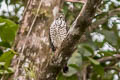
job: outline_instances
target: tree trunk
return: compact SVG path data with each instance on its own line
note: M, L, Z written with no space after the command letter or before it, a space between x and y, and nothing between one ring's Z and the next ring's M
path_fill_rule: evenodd
M84 33L85 31L90 25L95 13L98 4L100 4L101 0L88 0L86 4L83 8L81 12L76 20L77 20L71 29L69 30L68 35L64 41L59 49L53 54L52 53L52 52L49 45L49 29L50 25L53 20L53 19L59 11L59 9L62 5L64 1L65 0L28 0L25 10L25 11L20 28L17 35L14 46L13 47L14 50L20 54L18 55L16 55L13 60L12 63L13 68L14 66L15 71L14 75L11 77L18 80L56 80L56 77L61 70L61 69L68 60L75 49L76 45L78 44L81 37Z
M19 53L19 55L16 55L13 60L12 65L14 66L15 72L13 78L19 80L46 80L49 75L41 75L46 71L44 71L46 68L52 54L52 53L49 46L49 29L50 25L53 20L53 14L58 13L52 10L56 9L56 11L58 11L61 0L28 0L27 5L25 8L25 12L17 35L14 46L13 47L15 51Z

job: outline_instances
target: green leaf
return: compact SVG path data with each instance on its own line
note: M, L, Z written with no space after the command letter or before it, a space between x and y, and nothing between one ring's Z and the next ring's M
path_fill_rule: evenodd
M9 48L11 47L9 43L5 41L1 41L0 44L0 46L4 47Z
M80 45L78 47L78 53L84 56L91 56L92 54Z
M5 68L8 68L10 65L10 63L12 59L15 54L16 53L12 50L10 50L4 53L0 56L0 62L5 62Z
M105 73L105 74L102 78L102 80L115 80L113 78L114 74L109 73ZM119 80L119 79L118 78L118 80Z
M62 10L65 15L67 15L68 9L67 4L64 4L63 9Z
M7 23L4 22L2 23L0 23L0 26L3 26Z
M9 73L13 73L14 72L13 68L9 67L8 66L7 70Z
M84 48L91 53L94 54L94 52L92 48L88 45L83 45L83 49Z
M100 48L104 46L105 40L104 40L101 42L95 41L94 43L96 44L98 48L96 49Z
M65 73L65 76L71 76L77 73L78 67L80 67L82 64L82 58L81 54L78 53L77 50L76 50L68 61L68 65L69 69L67 73ZM69 65L70 65L70 66L69 67Z
M100 65L100 63L94 59L90 57L87 57L92 63L96 65Z
M1 2L4 0L0 0L0 8L1 6Z
M76 50L68 61L68 64L76 64L78 66L82 65L82 58L81 54L77 53L79 52L77 51Z
M0 51L0 56L3 54L3 50L1 48Z
M93 70L98 74L102 76L104 75L104 68L100 65L94 65Z
M14 23L14 22L8 19L4 19L0 17L0 23L4 24L3 23L5 24L3 25L1 25L0 28L0 34L1 40L7 42L8 42L11 46L13 42L16 34L17 28L18 30L18 25Z
M6 74L14 73L13 72L11 68L11 71L9 70L10 71L6 70L2 69L4 70L2 70L1 68L0 73L1 75Z
M82 4L80 3L74 3L74 6L79 9L83 8L82 7Z
M69 76L71 77L66 77L63 75L61 74L63 73L59 73L58 77L57 75L57 80L78 80L78 77L75 75Z
M79 66L75 64L69 64L68 66L73 68L77 70L79 70Z
M0 62L0 66L4 66L5 64L5 62Z
M94 80L98 79L97 76L97 74L93 73L91 77L91 80Z
M117 37L113 31L103 30L100 32L105 36L105 40L108 41L111 45L116 46L117 46Z
M104 56L113 56L113 54L117 53L114 51L99 51L98 54L102 54L103 52Z

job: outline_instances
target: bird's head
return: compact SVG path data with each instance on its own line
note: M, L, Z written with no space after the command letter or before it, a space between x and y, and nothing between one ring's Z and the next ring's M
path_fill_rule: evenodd
M64 14L62 13L58 13L56 17L57 20L60 19L64 20L65 18Z

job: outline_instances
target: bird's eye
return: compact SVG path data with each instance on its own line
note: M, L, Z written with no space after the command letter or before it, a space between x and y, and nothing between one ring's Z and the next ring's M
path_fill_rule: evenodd
M61 18L63 18L62 14L60 17Z

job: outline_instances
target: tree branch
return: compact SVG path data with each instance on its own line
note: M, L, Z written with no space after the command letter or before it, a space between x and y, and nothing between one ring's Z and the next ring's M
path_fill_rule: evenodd
M120 8L119 8L109 11L107 15L106 15L102 18L98 20L91 24L91 26L86 29L85 33L89 31L90 32L91 32L95 29L100 25L104 24L108 19L109 18L116 15L120 14ZM87 39L86 35L84 34L83 34L80 40L80 44L81 42L85 42ZM102 13L101 12L101 14L102 14Z
M86 4L84 6L82 10L79 15L79 16L74 24L71 29L70 29L66 38L63 42L60 48L56 51L54 56L52 58L51 62L49 63L47 69L46 67L47 73L50 75L46 78L50 79L49 78L56 76L67 62L70 57L76 48L77 43L78 44L81 37L84 33L86 29L90 26L92 20L95 14L95 12L97 8L98 4L99 6L102 0L88 0ZM55 72L51 71L54 69Z
M59 48L59 50L55 53L60 54L61 54L62 57L65 58L63 57L67 57L71 56L72 52L74 51L75 47L79 41L79 40L85 31L88 27L88 25L89 27L93 18L97 7L101 2L103 0L96 0L98 1L94 0L88 0L86 4L84 6L82 10L79 15L79 16L71 29L69 30L67 38L64 40L61 46L61 48Z
M120 69L116 67L112 66L114 67L109 66L111 67L105 67L104 69L105 71L110 70L114 70L118 72L120 72Z
M120 54L116 54L115 56L111 56L105 57L102 58L97 60L98 61L101 63L103 62L110 61L118 59L120 59Z
M96 28L100 25L105 23L108 19L109 18L116 15L120 14L120 8L119 8L112 10L107 13L107 15L106 15L102 18L98 20L93 23L92 22L91 29L92 30Z
M107 61L108 61L120 60L120 54L117 54L113 56L104 57L96 60L99 61L97 62L103 63ZM113 69L117 71L120 71L120 69L118 69L114 67L112 67L114 64L118 62L119 61L117 61L111 65L108 66L104 68L104 70L108 70ZM92 73L92 69L90 67L93 65L89 64L87 67L87 71L90 71L86 73L88 73L90 74L88 74L87 75L89 79L90 76L91 71Z
M75 2L86 3L88 1L86 0L64 0L67 2Z

